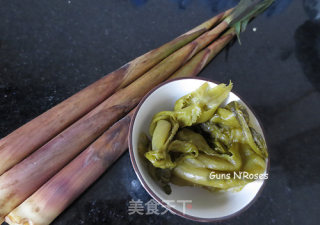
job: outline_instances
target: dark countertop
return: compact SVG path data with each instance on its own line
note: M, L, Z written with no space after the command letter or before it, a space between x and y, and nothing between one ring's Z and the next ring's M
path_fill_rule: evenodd
M0 137L3 137L26 122L108 73L147 51L168 41L221 11L234 5L238 1L232 0L204 0L200 1L182 0L157 0L105 1L98 0L88 1L63 0L53 1L12 1L1 1L0 18ZM250 23L246 32L241 35L242 46L236 43L227 51L223 52L199 75L222 82L234 81L234 90L244 98L253 108L261 119L265 128L271 159L271 169L267 184L260 198L244 213L220 224L318 224L320 220L320 137L320 21L312 20L319 17L320 0L278 0L267 12ZM141 199L144 203L151 199L141 186L132 168L128 152L125 153L99 180L55 220L55 225L80 224L192 224L195 223L168 213L162 216L152 215L128 215L128 204L131 199Z

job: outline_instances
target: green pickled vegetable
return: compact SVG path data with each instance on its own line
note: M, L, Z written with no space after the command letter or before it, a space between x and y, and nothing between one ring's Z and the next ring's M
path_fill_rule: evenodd
M138 146L138 152L140 156L144 156L150 149L151 151L151 143L149 139L146 134L142 133L141 133L139 137Z
M208 121L213 115L222 102L227 98L232 88L232 83L228 84L230 85L221 84L211 89L208 83L204 83L200 88L193 92L184 96L178 100L177 100L175 105L174 110L177 116L179 122L182 127L187 126L191 126L197 123L202 123Z
M197 147L199 151L201 151L208 155L215 155L217 152L211 148L210 147L203 136L189 129L185 128L183 128L177 133L176 138L177 140L186 141L191 143Z
M164 191L165 193L170 194L171 192L171 188L169 184L171 177L171 170L169 169L163 169L152 166L154 165L149 161L144 161L144 164L147 168L150 175L160 186ZM138 149L139 155L143 157L145 153L151 149L151 143L149 139L146 134L142 133L139 138Z
M150 133L152 137L152 149L145 153L145 157L156 167L165 169L166 168L173 168L176 164L171 160L171 156L168 154L167 149L168 145L176 133L179 127L178 123L175 117L173 112L168 111L164 111L155 115L151 123L150 128Z
M150 126L149 133L150 131L151 136L154 136L154 133L159 121L167 121L171 126L169 130L165 130L169 133L165 134L158 131L156 135L163 135L167 137L164 143L163 142L164 146L159 148L166 148L166 147L178 130L179 126L179 124L175 116L174 112L168 111L165 111L158 113L154 116ZM162 126L161 124L158 126Z
M244 111L245 110L241 110L241 105L237 102L232 102L228 104L228 105L237 118L237 119L241 126L243 135L250 146L256 153L264 158L267 157L266 145L260 143L259 146L257 144L255 140L261 139L263 138L258 138L256 134L256 138L254 138L251 132L251 130L248 124L249 122L249 118Z
M226 145L230 145L231 141L229 135L224 130L220 128L216 125L212 123L208 122L201 124L201 126L203 129L205 131L209 133L210 133L211 137L217 140L218 140Z
M249 145L242 145L241 155L243 159L244 163L242 168L241 169L242 171L246 171L253 174L258 173L260 174L264 172L266 167L266 165L265 160L253 151Z
M257 178L239 177L234 174L243 172L255 174L263 174L266 168L267 148L264 138L255 130L250 125L250 117L245 107L238 102L232 102L223 107L221 106L227 98L232 88L232 82L230 85L220 84L212 89L207 82L198 88L198 89L176 101L173 111L165 111L157 113L153 118L149 130L151 137L151 143L146 135L142 136L138 148L139 152L147 159L148 165L148 169L152 177L156 180L166 193L171 193L170 182L182 186L199 186L211 191L234 189L239 190L245 185ZM217 176L222 176L218 179L217 177L210 177L213 173Z
M153 164L153 166L164 169L169 168L173 168L177 165L172 161L171 156L171 155L167 153L164 154L159 154L159 152L154 150L152 150L145 153L145 157ZM158 156L160 155L160 157Z
M168 151L177 152L181 153L190 154L196 157L198 156L198 148L193 144L189 142L177 140L175 140L171 142L168 148Z
M200 154L197 158L199 161L203 163L206 167L206 168L219 171L236 171L240 169L242 165L242 161L239 150L239 143L234 143L229 150L230 154L232 155L222 154L217 154L213 156L206 155L204 154Z
M224 108L218 108L217 112L213 116L210 120L211 123L216 123L218 124L227 126L231 128L241 128L241 127L236 117L233 112L230 111Z
M230 153L225 145L223 144L218 140L214 140L213 142L215 147L214 146L215 151L216 151L221 154L226 154L230 155Z
M264 157L267 157L268 156L266 143L265 142L263 138L254 128L250 127L250 130L252 134L254 141L257 145L261 151Z
M171 123L165 120L158 120L157 123L153 133L152 140L152 149L158 151L165 150L166 147L169 142L169 137L171 134Z
M226 189L234 187L237 187L245 185L248 181L241 179L210 179L210 173L214 171L206 168L199 168L187 162L183 162L178 165L173 170L173 175L180 178L193 183L199 185L218 188L221 189ZM219 172L215 172L215 174L226 174Z

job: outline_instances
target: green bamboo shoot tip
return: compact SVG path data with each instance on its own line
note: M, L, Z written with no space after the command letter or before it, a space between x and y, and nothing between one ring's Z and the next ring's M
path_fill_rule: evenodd
M261 13L271 5L274 1L275 0L241 0L239 3L230 14L228 17L226 17L224 21L228 23L231 27L234 27L239 40L239 33L245 31L247 25L251 19L252 19Z

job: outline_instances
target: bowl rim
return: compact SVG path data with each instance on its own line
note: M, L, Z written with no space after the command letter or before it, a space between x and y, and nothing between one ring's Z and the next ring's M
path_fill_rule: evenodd
M134 170L140 182L149 195L164 207L174 214L184 218L198 222L218 222L227 220L239 215L245 211L255 203L255 202L260 196L265 186L268 179L263 180L262 184L255 196L249 203L239 210L229 215L221 217L211 218L206 218L188 215L183 213L162 201L162 199L156 195L152 189L148 186L138 168L133 151L132 136L134 123L137 115L141 107L144 103L147 98L155 91L161 87L170 83L180 80L193 79L200 80L217 84L221 83L207 78L199 77L183 77L179 78L168 80L159 84L148 92L141 100L137 106L133 116L130 122L128 138L129 153L131 162ZM232 91L235 95L239 97L241 101L243 101L250 110L258 122L259 126L260 126L266 143L267 149L269 149L268 146L265 133L265 130L260 120L252 109L252 107L239 95L236 92ZM268 150L266 173L269 174L270 166L270 154Z

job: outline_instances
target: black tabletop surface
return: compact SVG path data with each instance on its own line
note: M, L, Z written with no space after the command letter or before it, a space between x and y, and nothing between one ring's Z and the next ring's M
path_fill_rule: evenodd
M6 1L2 0L0 5L0 138L5 136L20 126L98 79L103 75L114 70L134 58L168 41L221 11L236 5L236 0L130 0L114 1L90 0L24 1L16 0ZM223 224L319 224L320 218L320 48L320 12L320 0L278 0L270 9L250 23L246 32L241 35L242 46L236 42L228 51L222 51L199 75L221 82L233 81L235 91L251 105L263 123L269 147L271 166L269 178L261 196L250 208L240 215L220 223ZM54 221L55 225L80 224L192 224L196 222L183 219L170 213L163 215L128 215L129 200L138 200L148 202L151 198L142 187L132 168L128 152L126 152L102 177Z

